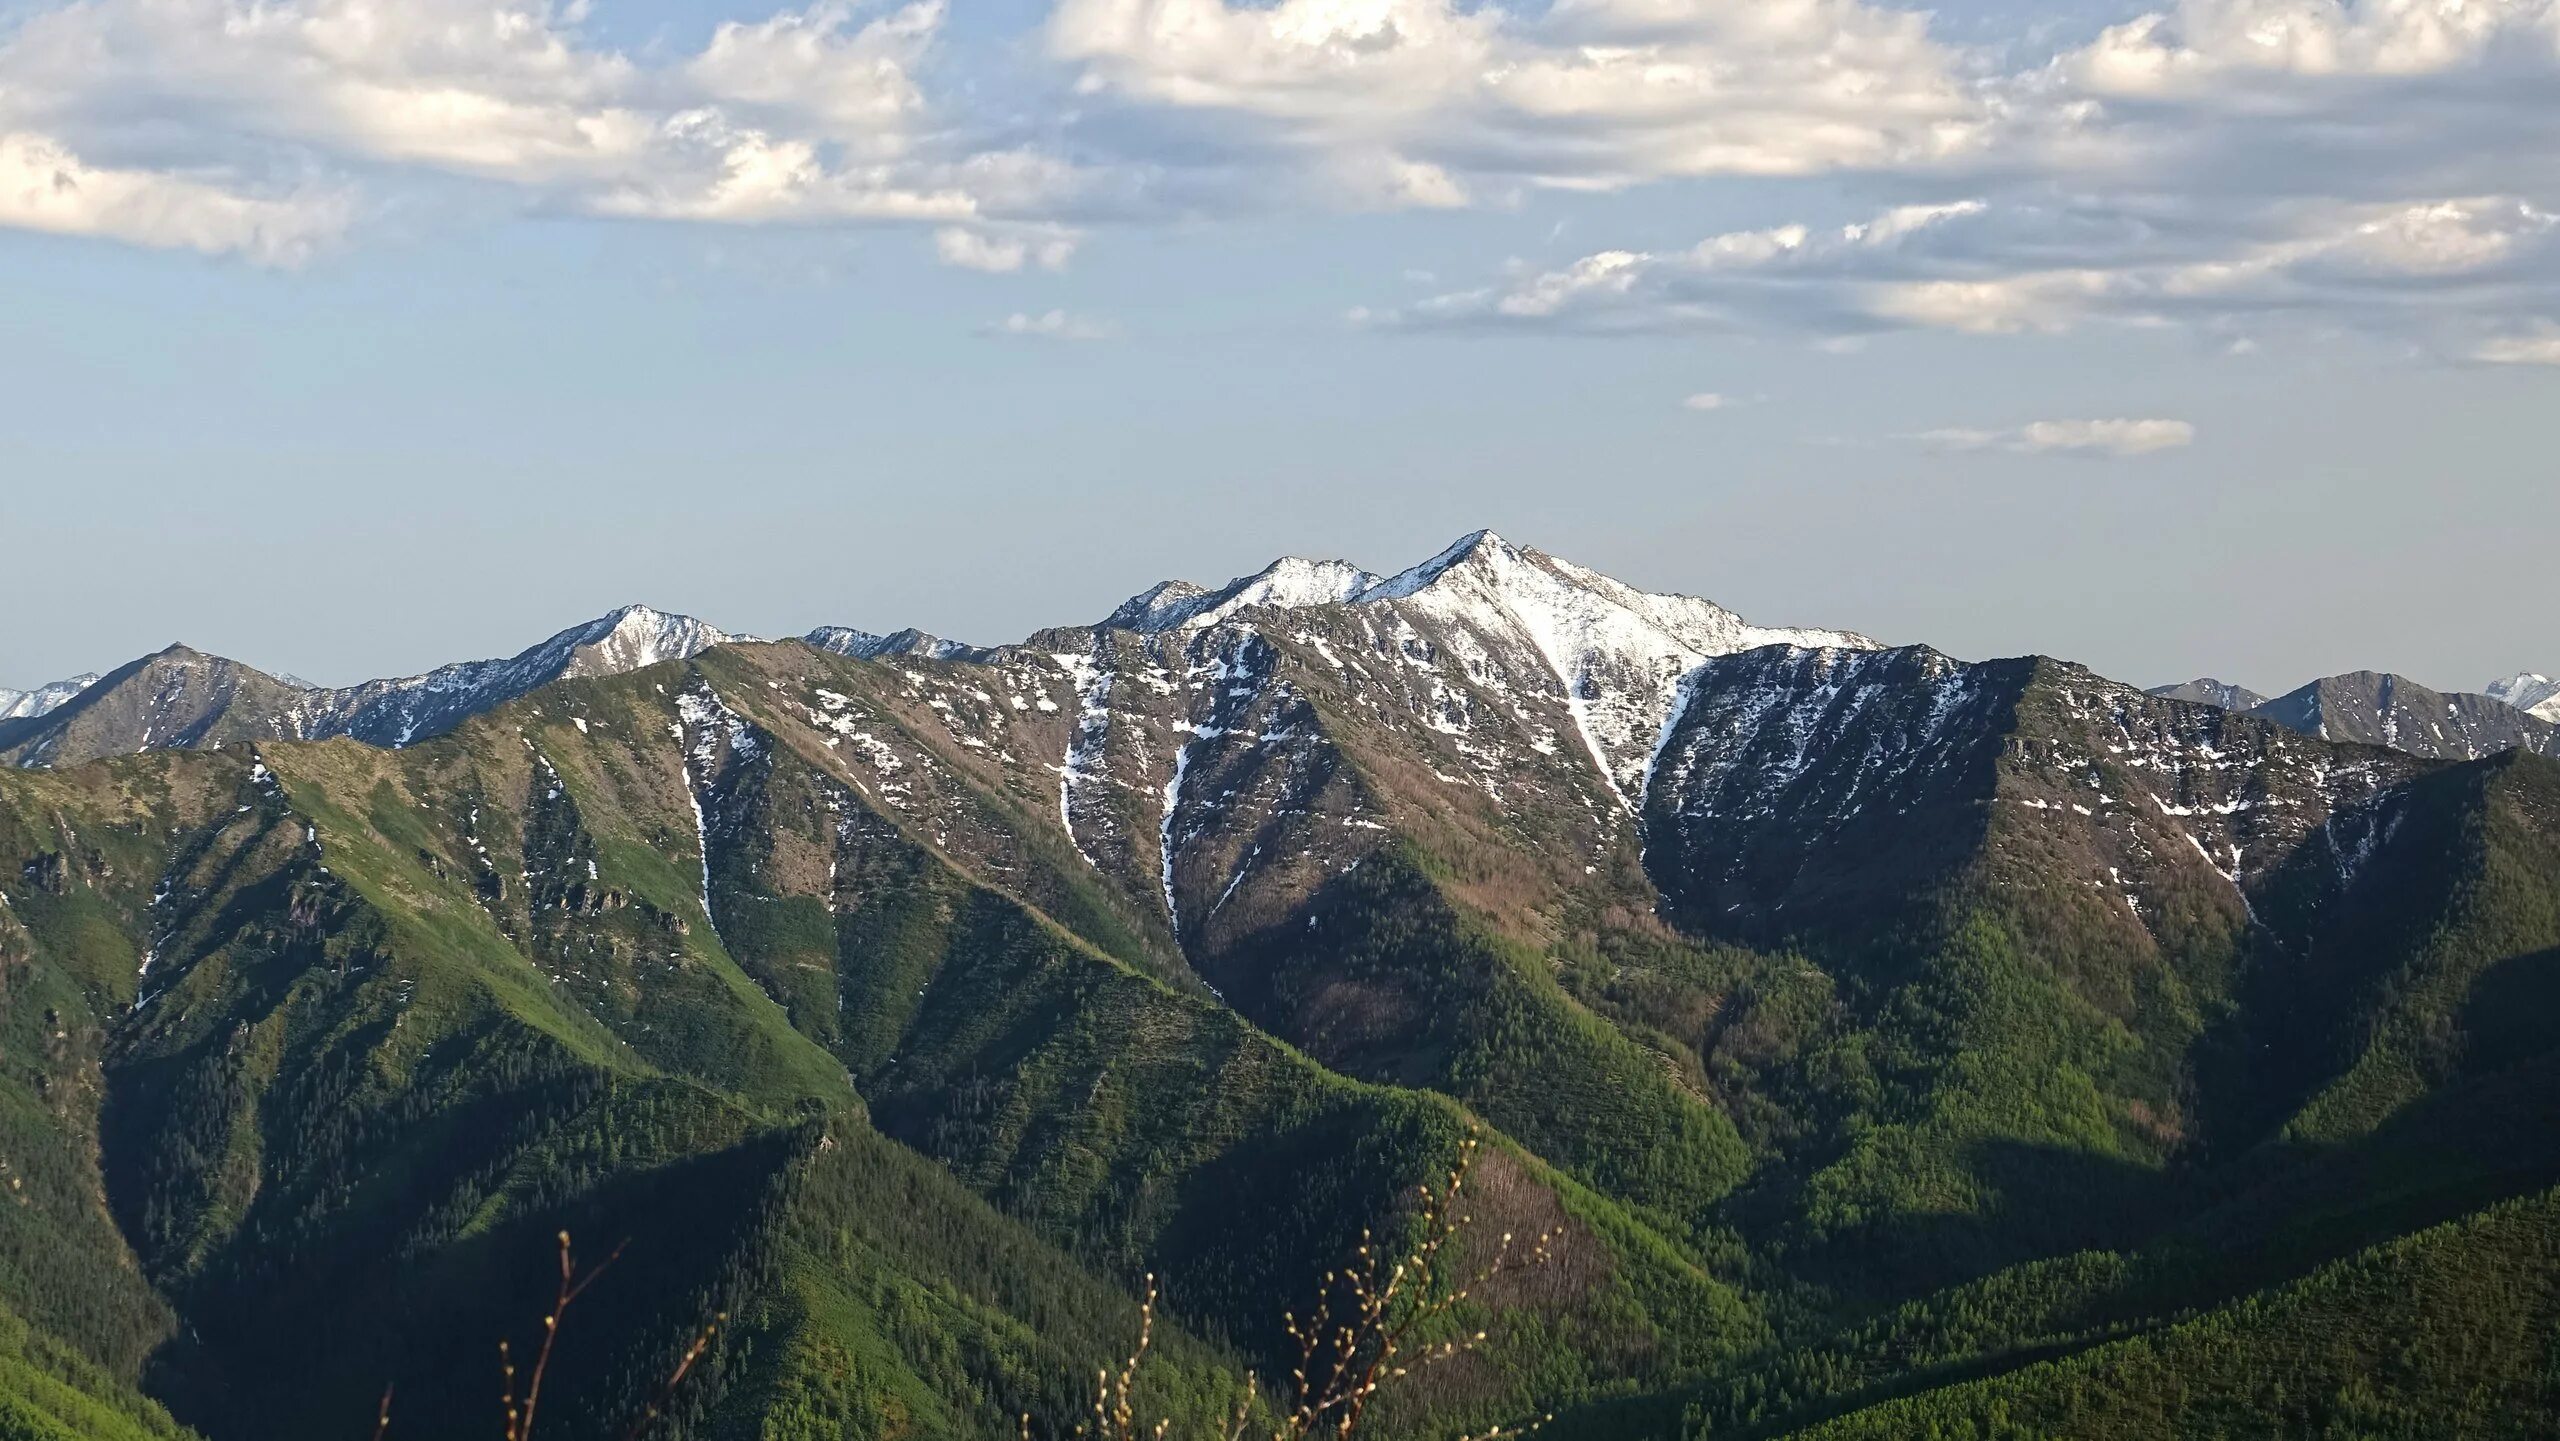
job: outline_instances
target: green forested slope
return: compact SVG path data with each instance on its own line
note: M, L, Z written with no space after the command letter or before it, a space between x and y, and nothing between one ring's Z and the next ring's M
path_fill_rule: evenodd
M1995 1438L2355 1437L2360 1438L2528 1437L2560 1430L2560 1196L2545 1192L2330 1263L2306 1277L2175 1324L2001 1375L1865 1409L1802 1434L1822 1438L1883 1437L1959 1441Z
M1390 1432L1436 1436L1555 1408L1559 1435L2074 1433L2118 1410L2163 1434L2407 1434L2432 1407L2479 1434L2546 1406L2549 1188L2560 1181L2560 766L2534 757L2407 767L2231 718L2205 739L2266 764L2242 789L2191 794L2101 726L2202 724L2176 708L2113 719L2069 668L2015 667L1960 765L1911 772L1907 819L1869 830L1815 778L1750 841L1751 865L1833 872L1862 853L1892 882L1807 923L1657 905L1719 833L1609 812L1573 758L1527 747L1521 806L1429 777L1459 757L1318 675L1288 646L1223 656L1222 682L1271 710L1111 742L1180 745L1188 810L1120 785L1092 855L1057 824L1070 785L1026 760L1068 741L1024 691L1002 733L951 721L974 671L932 691L908 671L777 645L552 686L413 750L278 742L0 776L0 1297L15 1319L0 1365L0 1435L174 1435L156 1403L212 1439L354 1435L393 1382L399 1434L470 1436L490 1421L495 1341L530 1343L563 1227L589 1259L628 1245L565 1330L545 1435L613 1436L708 1315L731 1320L661 1434L686 1437L999 1436L1022 1410L1065 1416L1130 1341L1142 1277L1161 1277L1166 1315L1148 1404L1187 1421L1221 1414L1242 1372L1286 1370L1279 1317L1484 1127L1478 1229L1560 1235L1553 1265L1470 1306L1487 1346L1381 1413ZM2255 861L2162 844L2161 815L2231 815ZM1312 750L1190 751L1249 724L1255 737L1320 737ZM1843 767L1872 766L1892 717L1870 708ZM2359 768L2370 792L2332 798L2291 777ZM1162 875L1114 874L1112 845L1157 863Z
M485 1413L492 1343L541 1313L553 1230L628 1249L569 1329L551 1383L571 1404L545 1421L561 1435L612 1434L704 1315L733 1313L715 1362L689 1386L669 1435L999 1434L1019 1409L1071 1414L1089 1371L1129 1343L1138 1275L1162 1272L1174 1316L1247 1348L1222 1355L1175 1334L1159 1344L1154 1383L1180 1415L1222 1411L1244 1364L1275 1367L1277 1315L1453 1151L1469 1122L1445 1101L1345 1081L967 873L813 760L743 738L712 759L667 696L668 675L575 684L410 752L330 744L138 759L0 780L29 899L12 907L26 987L57 986L64 1005L11 1007L13 1023L65 1017L61 1068L78 1130L40 1116L27 1129L63 1153L34 1223L93 1240L86 1272L18 1291L56 1333L213 1435L320 1435L363 1424L384 1382L398 1382L403 1428L466 1432ZM1611 1200L1507 1149L1486 1220L1568 1227L1567 1262L1588 1284L1542 1294L1506 1339L1513 1364L1454 1374L1430 1400L1448 1418L1515 1415L1552 1395L1666 1381L1759 1335L1751 1309ZM748 820L741 796L798 786L837 800L808 891L781 827ZM63 1247L28 1241L29 1267L62 1264Z

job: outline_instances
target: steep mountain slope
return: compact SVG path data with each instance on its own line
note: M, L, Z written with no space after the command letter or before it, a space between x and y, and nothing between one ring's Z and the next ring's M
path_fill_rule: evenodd
M894 804L931 811L941 779L879 719L922 706L947 755L992 773L1024 814L1048 814L1129 932L1125 955L1175 984L1201 987L1328 1065L1374 1081L1430 1087L1465 1101L1589 1184L1644 1209L1670 1236L1704 1239L1713 1206L1748 1166L1732 1124L1657 1046L1595 1013L1557 982L1552 948L1565 934L1586 951L1602 929L1653 932L1627 799L1680 674L1707 653L1776 636L1858 640L1838 633L1763 631L1702 600L1645 594L1483 533L1384 583L1348 567L1287 560L1216 592L1157 587L1091 630L1058 630L954 664L883 654L897 689L853 672L824 716L847 755L863 755ZM966 820L936 818L937 844L960 845Z
M1461 1119L1444 1101L1350 1085L1264 1039L1204 996L1183 997L1117 962L1025 899L1040 894L1107 946L1147 955L1044 810L1022 813L893 672L794 646L723 648L685 670L558 684L443 740L392 753L339 742L154 755L0 782L20 824L0 886L37 962L86 943L94 972L60 1092L98 1107L67 1159L63 1214L103 1236L92 1273L122 1277L133 1298L111 1310L140 1348L110 1353L82 1311L114 1293L91 1279L63 1286L59 1333L150 1384L213 1435L319 1432L328 1416L360 1416L378 1376L420 1378L419 1427L439 1430L439 1386L473 1397L481 1341L539 1303L506 1272L560 1216L582 1234L632 1234L653 1268L562 1384L630 1396L692 1308L741 1308L735 1361L705 1394L695 1435L801 1407L848 1352L878 1357L862 1395L830 1397L794 1436L903 1409L935 1434L997 1434L1012 1406L1071 1411L1074 1378L1125 1341L1126 1302L1044 1244L1125 1285L1156 1269L1174 1308L1276 1362L1275 1299L1299 1294L1455 1145ZM1534 1349L1496 1370L1451 1375L1430 1399L1452 1417L1511 1415L1611 1377L1671 1380L1759 1334L1752 1313L1665 1237L1507 1146L1481 1205L1509 1229L1564 1224L1571 1287L1535 1299ZM881 1299L958 1286L972 1309L878 1334ZM281 1349L315 1328L338 1339L325 1383L286 1363ZM1013 1238L919 1150L1047 1239ZM1175 1375L1202 1408L1224 1404L1196 1358ZM856 686L902 705L898 715L857 711ZM394 1315L374 1303L396 1273L406 1302Z
M2034 1254L2128 1242L2156 1217L2173 1170L2242 1145L2251 1122L2222 1072L2252 969L2271 948L2296 944L2355 887L2387 821L2385 800L2427 768L2399 753L2327 745L2235 712L2148 696L2063 663L2033 659L1964 665L1921 647L1879 652L1762 650L1710 663L1686 682L1682 710L1666 730L1646 811L1647 864L1682 928L1736 945L1804 954L1823 970L1822 984L1777 986L1724 1028L1778 1030L1772 1065L1754 1060L1736 1079L1769 1089L1824 1142L1799 1173L1771 1175L1773 1209L1811 1255L1836 1254L1843 1281L1901 1287L1948 1282ZM1844 1045L1861 1058L1847 1073L1821 1053Z
M1771 648L1711 663L1690 678L1656 760L1649 833L1668 902L1700 930L1768 941L1793 935L1868 941L1910 921L1910 905L1932 906L1963 866L1985 856L2099 893L2097 909L2131 929L2151 930L2201 888L2213 909L2245 914L2247 892L2311 833L2334 836L2330 818L2421 769L2403 756L2304 742L2261 719L2147 695L2067 664L2038 658L1967 665L1914 646L1876 653ZM1854 832L1870 857L1861 861L1840 838Z
M1598 642L1558 642L1552 583L1572 570L1473 536L1432 562L1342 601L1240 609L1211 624L1051 633L976 666L912 665L901 683L961 745L997 762L1026 809L1055 794L1065 828L1168 978L1197 974L1229 1004L1336 1068L1458 1095L1596 1184L1703 1242L1762 1207L1794 1213L1792 1244L1900 1295L2053 1247L2138 1232L2152 1178L2245 1131L2250 1113L2217 1078L2249 966L2275 937L2257 912L2283 902L2295 943L2376 842L2380 797L2423 772L2409 757L2319 744L2259 720L2149 697L2052 661L1963 666L1921 650L1699 652L1765 636L1714 611L1682 655L1645 613L1603 587L1584 597ZM1945 1075L1884 1110L1852 1094L1885 1062L1908 1077ZM2336 882L2298 895L2291 874L2316 850ZM1122 610L1123 621L1195 599L1161 590ZM1920 1049L1876 1049L1918 1025L1937 1037ZM1998 1181L1967 1152L2016 1151ZM1669 724L1633 699L1650 691L1681 707ZM1652 924L1656 890L1685 937ZM1620 809L1627 792L1648 797L1641 826ZM1851 1074L1808 1072L1863 1052ZM1812 982L1788 952L1820 960Z
M173 646L110 672L70 700L40 716L0 722L0 764L21 767L68 767L104 756L164 748L208 748L291 734L314 718L313 694L250 667L181 646Z
M2168 699L2195 702L2232 710L2252 710L2266 703L2269 698L2241 686L2208 677L2201 677L2181 684L2150 688L2146 693Z
M684 659L736 638L690 617L662 613L643 606L626 606L594 621L564 631L509 659L452 664L416 677L374 681L326 693L316 724L294 734L305 739L344 735L373 745L398 746L443 733L461 721L556 679L624 673L671 659Z
M1146 668L1154 638L1106 632L1096 655L1009 659L1003 666L835 664L810 680L807 659L779 649L730 648L703 659L712 673L753 666L745 682L722 687L724 712L703 712L706 723L745 725L780 742L754 743L758 781L750 814L827 814L844 799L777 789L774 775L796 775L790 756L829 757L858 793L944 855L1059 918L1099 945L1208 1003L1231 973L1174 943L1189 896L1222 849L1251 847L1224 823L1278 801L1261 834L1276 854L1256 876L1281 886L1351 873L1387 876L1395 860L1377 850L1384 823L1360 824L1361 795L1290 683L1267 670L1279 656L1242 635L1222 638L1234 651L1199 650L1200 669ZM840 1022L823 989L792 1005L866 1083L890 1129L948 1157L966 1176L975 1164L925 1137L968 1134L939 1119L919 1133L885 1118L915 1114L890 1100L933 1074L926 1057L901 1049L956 1023L976 1034L1016 1007L1043 1007L1042 991L1018 971L993 995L953 982L949 956L1035 955L1031 939L1005 935L960 902L934 900L935 889L862 828L838 841L838 877L881 889L859 912L839 906L839 924L875 941L895 936L896 967L863 983L882 988L873 1007L853 1007ZM1652 1144L1674 1154L1717 1123L1665 1081L1637 1049L1557 1010L1567 1036L1551 1085L1614 1074L1621 1088L1584 1118L1594 1127L1613 1114L1654 1116ZM1527 1127L1521 1138L1554 1156L1603 1192L1649 1208L1664 1198L1622 1176L1546 1118L1510 1104L1509 1092L1465 1083L1465 1075L1345 1051L1332 1036L1295 1028L1282 1030L1365 1077L1433 1086L1479 1106L1496 1125ZM1217 726L1204 721L1162 738L1152 709L1180 694L1175 676L1215 685L1201 700L1239 741L1252 734L1254 784L1195 751ZM824 980L809 968L814 942L742 938L732 941L780 989ZM1163 1057L1119 1054L1117 1026L1079 1036L1082 1052L1058 1052L1059 1080L1161 1064ZM1175 805L1169 825L1160 810L1140 829L1109 804L1145 805L1127 776L1150 763L1182 770L1163 787ZM1128 685L1134 703L1096 717L1077 700L1103 662L1154 683ZM1247 902L1240 872L1221 882L1235 906L1289 905L1287 930L1311 935L1308 910L1266 892ZM709 796L703 806L715 854L741 800ZM756 875L815 874L810 863L760 851L751 864ZM1021 1196L1046 1208L1072 1202L1081 1188L1052 1180ZM1196 779L1223 792L1211 824L1186 823L1183 808L1212 798L1191 784ZM1153 1133L1200 1102L1133 1111ZM1087 783L1111 789L1090 808L1077 798L1071 762L1089 766ZM1080 1148L1107 1156L1137 1138L1117 1132L1086 1138ZM1678 1213L1661 1222L1668 1241L1688 1237L1695 1215ZM1680 1303L1685 1314L1718 1314L1704 1299ZM859 840L867 857L858 869L843 847ZM712 774L718 758L703 750L695 773ZM1147 1051L1184 1047L1164 1031ZM1063 788L1076 825L1069 829L1058 810ZM1088 1235L1104 1218L1085 1215L1074 1224ZM1319 938L1326 948L1352 943L1336 933ZM1247 1016L1266 1014L1229 993ZM1308 721L1290 734L1289 713ZM1231 793L1257 788L1254 802ZM1610 1158L1629 1170L1635 1156Z
M27 692L0 687L0 721L24 719L45 715L76 696L101 678L94 672L43 685Z
M56 707L15 720L0 720L0 764L57 767L155 748L212 748L260 739L318 739L343 735L373 745L396 746L439 735L468 718L560 678L617 673L691 655L733 638L696 620L632 606L560 633L510 659L459 663L416 676L328 690L281 679L230 660L174 646L108 674Z
M1713 1008L1653 995L1655 1015L1707 1015L1701 1050L1730 1098L1753 1097L1788 1141L1728 1208L1747 1238L1784 1247L1799 1275L1900 1307L1745 1363L1673 1404L1595 1408L1559 1424L1564 1434L1775 1435L1878 1399L2147 1335L2358 1250L2560 1179L2560 1052L2547 1025L2560 977L2560 766L2516 752L2456 766L2308 739L2252 717L2149 697L2048 660L1963 664L1920 649L1878 653L1762 651L1714 662L1689 680L1648 800L1648 863L1688 928L1797 951L1799 968L1728 961ZM1962 1428L2010 1403L2029 1429L2109 1435L2107 1392L2073 1392L2063 1411L2032 1411L2004 1384L1881 1410L1868 1434L2012 1434ZM2380 1414L2412 1419L2476 1382L2421 1370L2370 1376ZM2244 1306L2218 1322L2244 1388L2286 1373ZM2291 1435L2300 1423L2263 1394L2220 1399L2225 1425ZM2489 1371L2516 1396L2551 1397L2540 1363L2497 1357ZM2396 1324L2378 1309L2346 1320L2379 1336ZM2529 1250L2508 1259L2519 1278L2550 1275Z
M2438 759L2471 759L2518 747L2547 755L2560 754L2560 726L2524 713L2508 703L2482 695L2438 693L2399 676L2373 672L2357 672L2316 681L2253 709L2253 713L2321 738L2390 747Z
M2483 692L2492 698L2524 710L2545 721L2560 723L2560 681L2528 671L2487 685Z

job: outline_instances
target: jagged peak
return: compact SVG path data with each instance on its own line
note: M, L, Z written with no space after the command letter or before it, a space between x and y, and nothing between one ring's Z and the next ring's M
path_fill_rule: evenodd
M1129 600L1102 623L1104 628L1157 632L1211 625L1240 610L1252 607L1291 609L1352 601L1378 582L1376 576L1347 561L1284 556L1251 574L1231 579L1225 586L1212 590L1187 581L1163 581Z
M677 633L732 638L716 627L689 615L662 611L644 604L633 603L617 607L579 629L591 643L613 637L640 637Z
M2247 687L2210 676L2200 676L2184 682L2146 688L2145 694L2160 698L2210 705L2229 710L2246 711L2267 703L2269 698Z
M1174 628L1199 609L1199 603L1212 594L1204 587L1185 580L1164 580L1126 600L1101 623L1104 628L1149 631Z
M2560 681L2537 672L2522 672L2493 682L2483 688L2483 694L2543 719L2560 721Z
M882 635L847 627L828 626L816 628L802 637L805 643L833 654L867 660L893 655L940 660L977 658L988 654L986 648L939 637L912 627Z
M619 607L590 623L556 635L529 654L567 666L567 674L583 675L620 673L669 660L688 658L714 645L742 639L689 615L662 611L639 603Z
M47 683L27 690L0 688L0 720L30 719L47 714L80 695L101 679L99 673L89 672Z
M217 672L239 671L274 679L265 672L233 658L202 650L182 642L173 642L109 674L101 679L121 679L132 673L157 669L193 670L200 667Z
M690 619L683 617L672 617L645 604L633 603L614 608L598 619L595 625L608 632L635 626L656 625L669 618Z
M1985 663L1961 660L1923 642L1893 646L1813 644L1780 641L1709 657L1700 663L1702 670L1734 672L1802 667L1820 674L1844 666L1887 670L1911 666L1930 673L1969 668ZM2046 658L2025 656L2024 661L2035 662ZM2070 662L2052 662L2068 666Z
M1501 536L1489 529L1480 529L1462 536L1428 560L1376 583L1355 598L1362 601L1404 598L1419 592L1469 561L1493 555L1520 555Z
M873 655L888 637L851 627L833 626L819 626L806 633L802 638L809 645L838 655L863 656Z

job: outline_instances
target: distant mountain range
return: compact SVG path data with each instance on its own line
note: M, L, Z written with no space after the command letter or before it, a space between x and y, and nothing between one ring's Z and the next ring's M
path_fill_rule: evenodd
M2265 703L2268 698L2244 687L2204 676L2181 684L2151 688L2147 693L2156 697L2193 702L2230 710L2252 710Z
M367 1432L392 1382L395 1437L479 1434L493 1341L545 1315L552 1236L629 1248L566 1330L542 1425L555 1441L617 1437L707 1315L728 1319L663 1434L684 1441L1017 1436L1024 1413L1070 1426L1132 1343L1147 1277L1162 1287L1145 1406L1187 1434L1224 1433L1239 1378L1303 1364L1278 1314L1410 1214L1472 1130L1486 1139L1468 1206L1488 1236L1554 1233L1552 1265L1472 1293L1452 1324L1487 1347L1386 1396L1367 1435L1430 1441L1542 1415L1553 1438L2560 1434L2560 767L2515 706L2350 675L2270 701L2210 681L2153 695L2048 657L1969 662L1840 630L1772 628L1478 532L1395 574L1292 558L1221 587L1159 584L1104 617L992 647L833 628L775 643L632 607L504 660L325 690L175 647L1 724L0 1094L0 1417L32 1436L241 1441Z
M65 766L104 756L162 747L200 748L265 739L319 739L344 736L370 744L397 746L442 734L457 723L554 680L586 675L616 674L665 660L685 658L733 637L692 619L632 606L558 634L510 659L451 664L421 675L332 689L311 687L268 674L236 661L175 645L83 683L62 682L36 693L59 698L0 724L0 762L24 766Z
M2399 675L2376 672L2356 672L2320 679L2272 700L2209 678L2149 691L2151 695L2202 703L2258 715L2320 738L2383 746L2437 759L2474 759L2514 748L2560 756L2560 725L2545 716L2560 705L2541 691L2551 684L2531 675L2492 685L2486 694L2442 694ZM2527 709L2518 700L2531 700L2544 710Z
M261 739L353 738L376 746L414 744L558 678L620 673L741 639L700 620L633 604L559 633L509 659L456 663L416 676L321 688L177 645L101 675L87 674L22 692L0 688L0 764L51 767L160 747L196 748ZM1594 668L1682 669L1704 657L1771 644L1873 646L1850 633L1755 628L1706 601L1643 594L1583 568L1477 533L1410 573L1381 578L1346 562L1285 558L1215 590L1185 581L1161 581L1117 608L1098 628L1148 634L1204 627L1252 609L1284 610L1385 599L1420 575L1477 549L1530 558L1524 575L1544 576L1522 632L1559 668L1557 647L1578 648L1574 688L1605 686ZM2481 694L2443 695L2391 673L2359 672L2325 678L2274 699L2210 677L2149 689L2148 695L2258 713L2309 734L2397 748L2436 758L2469 759L2516 747L2560 755L2560 683L2529 672L2492 684ZM910 629L883 634L823 625L802 638L819 649L860 660L893 657L988 662L1008 649L957 642ZM1615 677L1625 695L1602 704L1625 712L1599 722L1616 730L1614 780L1624 786L1630 724L1640 731L1659 707L1664 681Z
M0 721L38 717L51 712L97 682L100 677L95 672L43 685L29 692L0 687Z
M2484 691L2489 697L2527 711L2543 720L2560 723L2560 681L2528 671L2491 684Z

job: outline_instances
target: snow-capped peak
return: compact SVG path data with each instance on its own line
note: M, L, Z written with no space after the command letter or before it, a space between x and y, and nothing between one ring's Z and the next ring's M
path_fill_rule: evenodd
M1428 560L1370 586L1356 598L1362 600L1396 599L1411 595L1432 584L1470 558L1487 551L1510 552L1511 546L1489 528L1466 534Z
M1252 606L1290 608L1347 602L1377 583L1377 577L1347 562L1284 557L1256 574L1232 583L1212 611L1220 613ZM1204 624L1210 612L1203 612Z
M1104 628L1154 631L1174 629L1195 613L1212 593L1202 586L1183 580L1167 580L1154 585L1123 603L1102 623Z
M816 648L852 658L869 660L892 654L939 660L968 660L984 658L989 652L984 648L946 639L910 627L885 636L849 627L827 626L814 629L801 639Z
M575 631L563 633L541 648L546 651L565 640L570 642L562 674L572 676L614 675L669 660L688 658L712 646L739 639L691 617L660 612L643 605L626 605Z
M0 688L0 720L31 718L47 714L79 695L101 678L96 672L49 683L28 691Z
M1373 586L1355 598L1358 604L1388 606L1447 631L1465 632L1490 653L1526 644L1551 672L1595 762L1630 807L1681 678L1709 658L1769 645L1866 650L1877 642L1850 632L1761 627L1698 597L1642 591L1579 565L1509 543L1489 530L1464 537L1421 565Z
M1378 582L1375 576L1345 561L1284 557L1252 575L1240 577L1213 591L1185 581L1164 581L1124 603L1103 623L1105 627L1153 632L1205 628L1251 606L1288 609L1350 601Z
M887 639L881 635L851 627L835 626L821 626L810 631L802 638L807 644L830 653L858 658L870 658L880 653Z
M1572 711L1589 752L1623 800L1637 786L1680 678L1708 658L1771 644L1869 650L1876 642L1849 632L1761 628L1701 598L1641 591L1597 572L1509 542L1489 529L1466 534L1421 564L1382 579L1346 562L1285 558L1213 592L1179 581L1167 581L1129 600L1104 623L1105 627L1151 631L1195 630L1218 624L1252 608L1293 609L1337 604L1393 611L1407 626L1426 625L1469 656L1509 659L1511 673L1549 676Z
M2488 696L2546 720L2560 723L2560 681L2537 673L2525 672L2490 684L2483 690Z

